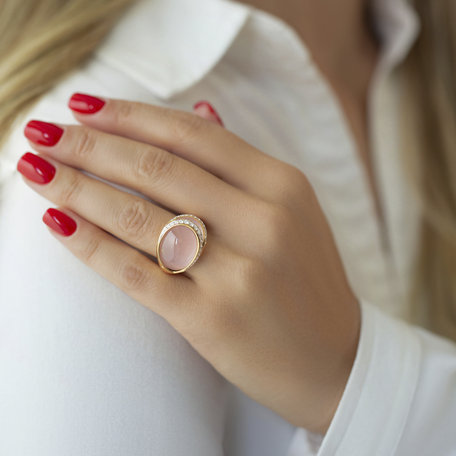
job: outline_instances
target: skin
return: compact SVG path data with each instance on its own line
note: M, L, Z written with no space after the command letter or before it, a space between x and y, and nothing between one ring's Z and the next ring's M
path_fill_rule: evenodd
M324 434L330 425L352 368L358 344L361 318L359 303L350 287L330 229L309 181L300 170L265 154L226 129L203 107L194 113L123 100L104 98L107 104L95 114L72 113L81 125L58 125L65 130L57 145L50 147L29 142L32 148L56 167L54 179L46 184L37 184L23 177L24 182L76 221L78 229L67 238L49 229L50 233L84 263L140 303L163 317L222 375L255 400L273 410L294 425ZM334 72L346 54L354 64L360 56L372 56L369 45L360 45L356 30L351 38L344 31L358 23L352 18L361 2L347 1L351 15L333 1L309 2L289 1L288 18L292 26L300 4L322 20L324 9L315 5L338 8L341 14L333 24L331 39L326 38L325 46L338 46L337 52L329 47L318 52L318 26L305 28L305 13L298 16L304 20L297 30L310 44L319 64L337 91L347 113L352 113L350 122L360 145L367 144L364 116L366 86L372 66L352 80L346 63L347 73ZM202 218L208 228L208 243L199 260L183 274L172 275L164 273L157 264L135 248L154 256L157 239L162 228L175 214L192 213ZM157 203L149 202L82 174L78 169L84 169L107 180L137 190ZM278 7L279 1L265 4ZM265 180L273 184L264 187Z
M58 125L65 130L58 143L50 147L29 142L31 146L57 168L54 177L48 184L38 184L23 178L30 187L54 203L77 222L77 230L67 238L48 230L77 257L137 301L163 317L222 375L254 399L275 411L293 424L317 432L325 433L339 402L353 364L359 337L360 313L358 302L349 286L333 237L310 183L301 171L258 150L217 123L190 112L105 97L106 105L95 114L73 114L82 125ZM183 274L168 275L153 261L134 248L153 255L161 228L176 214L194 213L207 224L208 242L199 260ZM150 202L83 174L78 169L84 169L107 180L137 190L159 204Z
M316 64L331 86L343 110L357 146L357 151L366 174L375 205L375 209L380 220L383 224L384 217L380 203L379 193L375 183L375 176L371 158L368 125L367 98L372 75L378 60L380 48L378 40L367 18L369 13L367 0L244 0L243 2L279 17L291 26L297 33L311 53Z

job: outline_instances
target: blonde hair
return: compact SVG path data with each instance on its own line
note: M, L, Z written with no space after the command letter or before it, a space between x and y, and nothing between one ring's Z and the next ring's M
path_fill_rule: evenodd
M133 4L134 0L0 0L0 148L5 141L18 117L25 114L40 97L53 87L70 72L85 62L122 15L126 7Z
M414 47L401 67L405 96L403 119L403 157L409 171L408 176L420 203L422 214L420 245L414 264L414 272L409 295L413 319L434 332L456 341L456 63L456 3L452 0L413 0L421 21L421 32Z
M422 31L417 42L400 70L406 81L407 97L407 114L403 116L408 126L403 130L412 132L405 143L403 157L407 160L410 178L421 202L423 217L421 236L410 293L411 304L417 321L425 315L431 330L456 341L456 63L455 3L451 0L414 0L422 22ZM14 122L22 115L44 94L70 72L84 63L130 5L137 0L0 0L0 147L6 138Z

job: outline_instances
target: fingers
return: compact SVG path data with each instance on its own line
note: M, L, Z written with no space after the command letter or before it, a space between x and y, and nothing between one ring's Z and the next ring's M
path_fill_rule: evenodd
M30 153L26 153L22 156L17 165L18 169L24 177L24 182L47 199L76 213L89 222L99 227L139 250L156 258L156 247L159 236L163 227L176 215L140 197L115 188L108 184L88 176L75 169L65 165L55 160ZM219 236L216 230L211 229L209 236L210 249L205 248L197 262L184 273L188 276L196 280L207 275L207 266L219 263L220 253ZM208 259L211 255L215 257Z
M69 103L77 120L82 123L100 130L154 145L174 153L192 162L236 187L255 195L264 195L264 181L272 180L272 172L277 166L278 161L257 149L226 129L214 122L209 122L194 113L143 103L110 98L99 99L98 103L91 101L95 98L82 94L74 94ZM89 109L98 106L98 110Z
M35 150L70 166L88 171L107 180L136 190L176 214L185 213L193 213L201 217L211 226L220 225L222 230L232 228L233 220L229 220L224 211L225 207L241 207L244 193L194 164L163 149L147 144L84 126L55 124L32 120L27 125L24 132Z
M142 198L117 189L108 184L87 176L75 169L48 158L44 161L42 157L27 152L18 163L18 168L25 177L24 182L47 199L58 205L63 206L77 213L82 217L135 247L155 257L155 249L159 234L162 228L175 214L170 212L151 203ZM37 183L32 180L34 177L32 173L34 169L50 169L49 166L54 168L54 174L48 182ZM42 170L39 174L43 174Z
M152 261L142 254L104 231L67 208L58 208L58 210L50 209L43 215L43 221L50 227L49 231L61 242L78 258L138 302L161 315L173 325L181 318L191 302L195 302L195 283L183 274L173 275L166 274ZM69 225L70 230L60 230L67 232L66 236L54 230L60 227Z

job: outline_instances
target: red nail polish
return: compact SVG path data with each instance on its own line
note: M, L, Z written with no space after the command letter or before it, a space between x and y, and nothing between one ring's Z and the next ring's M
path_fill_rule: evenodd
M193 109L197 109L199 106L203 105L207 106L210 111L216 118L220 125L224 126L223 122L218 114L209 102L205 101L199 101L201 102L197 102L193 107Z
M54 124L46 122L36 120L32 120L27 123L24 129L24 135L30 140L35 143L47 146L52 146L56 144L60 139L62 135L64 130L58 126Z
M29 152L26 152L20 159L17 164L17 170L22 174L28 179L35 182L40 184L44 184L49 182L53 179L56 170L54 166L39 156Z
M58 210L53 208L49 208L44 214L42 218L43 222L52 229L58 233L64 236L70 236L76 230L77 226L76 222L70 217L62 212Z
M87 114L92 114L97 112L105 105L105 101L99 98L85 94L81 93L74 93L69 100L68 105L69 108L80 113Z

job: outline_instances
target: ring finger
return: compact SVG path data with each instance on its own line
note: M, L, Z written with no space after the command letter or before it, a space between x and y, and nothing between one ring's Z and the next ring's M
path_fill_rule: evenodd
M162 228L175 214L140 197L117 189L108 184L85 175L80 171L51 159L30 153L25 153L18 164L18 169L25 177L24 181L32 188L47 199L60 206L68 208L94 224L140 250L155 257L157 240ZM192 277L193 266L185 272ZM40 183L33 181L35 174ZM216 239L211 239L212 244ZM36 169L40 170L37 174Z

